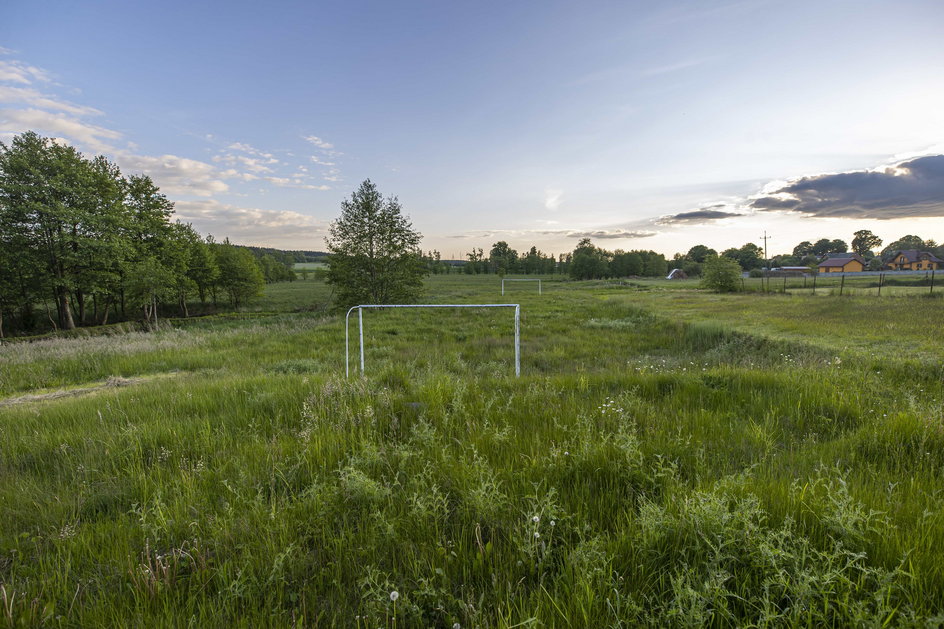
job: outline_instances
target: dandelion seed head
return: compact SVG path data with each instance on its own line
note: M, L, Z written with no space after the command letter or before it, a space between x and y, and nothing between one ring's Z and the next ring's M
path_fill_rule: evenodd
M539 523L540 522L540 518L538 515L534 515L531 520L535 523Z
M399 597L399 593L395 590L390 592L390 597L391 601L395 602L397 601Z

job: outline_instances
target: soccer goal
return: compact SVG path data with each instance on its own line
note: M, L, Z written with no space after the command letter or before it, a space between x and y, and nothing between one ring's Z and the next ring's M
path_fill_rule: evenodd
M538 291L539 295L542 294L542 284L540 279L529 278L527 279L519 279L515 278L509 279L504 279L504 277L501 281L501 293L503 297L505 293L505 282L538 282Z
M348 311L345 318L345 356L346 376L349 377L350 370L349 363L349 317L354 310L358 311L359 340L360 356L360 371L363 376L365 369L363 310L368 309L419 308L514 308L514 337L515 359L515 377L520 376L520 304L364 304L351 307Z

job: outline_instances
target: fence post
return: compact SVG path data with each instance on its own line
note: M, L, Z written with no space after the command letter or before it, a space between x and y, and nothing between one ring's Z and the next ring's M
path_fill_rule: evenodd
M934 282L935 275L935 271L932 267L930 281L930 289L929 294L933 294Z
M813 293L815 296L816 285L818 273L817 275L813 275L812 291L812 295Z
M842 296L844 287L845 274L843 273L841 277L840 294L840 296Z
M878 296L880 297L883 284L884 277L884 273L880 273L879 277Z
M784 274L782 293L785 294L786 290L787 277Z

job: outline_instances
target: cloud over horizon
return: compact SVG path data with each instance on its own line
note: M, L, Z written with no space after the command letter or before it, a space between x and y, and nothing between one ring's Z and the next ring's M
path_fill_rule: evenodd
M310 216L293 211L271 210L241 207L219 202L213 199L196 201L179 201L175 203L175 217L184 222L192 223L199 231L228 237L232 240L238 240L244 244L282 243L289 244L301 238L312 238L311 249L321 249L328 227L327 223Z
M944 217L944 155L929 155L903 161L880 169L808 176L797 179L767 191L765 195L754 199L750 205L757 210L794 213L810 217L874 219L886 220L922 217Z
M698 224L744 216L744 213L725 211L717 208L723 208L728 206L720 204L706 207L696 210L670 215L663 216L656 220L656 224L660 225L683 224Z

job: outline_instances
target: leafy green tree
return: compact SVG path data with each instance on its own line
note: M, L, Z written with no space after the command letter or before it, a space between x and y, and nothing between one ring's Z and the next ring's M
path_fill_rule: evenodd
M31 131L13 138L10 148L0 144L0 190L7 228L26 236L26 248L36 253L35 261L41 265L56 303L60 327L75 329L71 300L83 262L82 249L90 243L89 237L94 230L84 222L87 196L85 187L88 173L87 163L74 148L43 138Z
M510 247L506 241L499 241L492 246L489 255L489 263L493 272L500 275L504 275L515 270L518 262L518 252Z
M802 258L806 256L813 255L813 244L808 241L804 241L800 243L793 249L792 253L795 258Z
M734 260L725 256L717 256L709 259L703 264L701 285L704 287L717 292L733 292L738 290L741 273L741 266Z
M152 329L156 327L158 322L158 304L173 294L172 270L168 269L152 256L140 260L131 268L126 281L126 295L132 305L142 309L145 321Z
M662 277L666 275L668 271L666 258L663 255L653 251L640 252L644 262L643 275L649 277Z
M722 257L728 258L737 262L743 270L748 271L763 266L763 251L760 247L753 243L747 243L740 248L730 248L722 252Z
M209 243L203 241L198 238L190 244L190 263L187 270L187 276L193 281L202 304L206 304L207 296L217 283L220 275L219 265Z
M252 253L246 249L230 244L227 239L221 244L212 245L220 271L218 286L229 295L230 301L234 307L238 307L261 295L265 284L263 274Z
M840 239L836 239L832 240L824 238L814 243L811 248L810 253L821 258L830 254L841 253L846 253L848 250L848 246L846 242Z
M871 253L873 249L879 248L884 241L869 230L859 230L854 233L854 237L852 241L852 250L861 256L865 256Z
M579 241L572 255L570 266L570 274L572 278L580 280L602 278L608 276L608 264L607 253L593 245L589 238L584 238Z
M686 256L691 261L699 264L705 262L708 257L717 256L717 252L713 249L710 248L705 245L696 245L689 250Z
M936 249L937 245L932 239L927 241L916 235L906 235L890 244L881 251L881 258L886 262L893 257L896 252L902 250L911 250L926 251Z
M415 301L421 293L423 276L428 272L420 260L418 247L422 236L402 213L402 208L396 197L383 198L375 185L368 179L363 182L350 198L343 201L341 216L332 223L326 243L329 252L327 281L335 287L338 306L347 307L362 303L402 303Z

